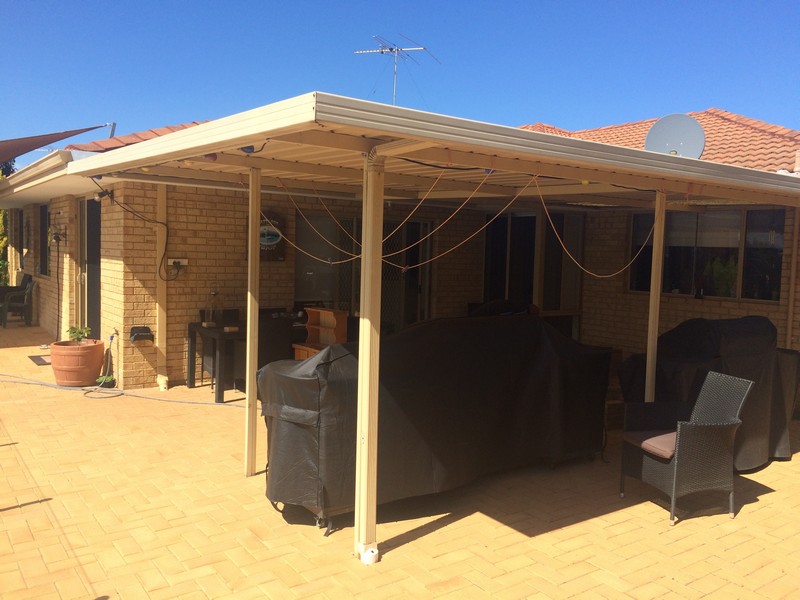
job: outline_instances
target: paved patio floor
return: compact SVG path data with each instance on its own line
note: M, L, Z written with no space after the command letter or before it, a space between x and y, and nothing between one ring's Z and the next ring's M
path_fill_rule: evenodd
M136 391L136 395L107 396L49 387L54 381L50 367L36 365L27 357L49 354L38 345L51 341L43 330L14 325L0 332L0 598L411 598L800 598L800 460L779 462L737 479L737 518L730 520L724 508L689 507L674 528L669 526L665 497L633 481L624 500L618 497L619 435L611 432L605 460L570 463L556 468L534 467L495 476L443 495L396 503L379 510L382 561L366 567L352 556L353 524L344 522L329 538L310 522L290 524L266 501L264 475L243 477L244 417L241 394L227 393L225 405L214 405L209 388ZM264 426L259 427L259 465L265 461ZM800 423L792 422L793 447L800 448Z

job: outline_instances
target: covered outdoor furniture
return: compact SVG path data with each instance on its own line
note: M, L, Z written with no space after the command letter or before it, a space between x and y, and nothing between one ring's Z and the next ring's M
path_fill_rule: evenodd
M605 400L610 354L608 349L583 345L558 333L537 316L514 316L441 319L422 323L384 338L381 345L378 441L378 503L449 490L490 473L540 462L554 464L574 457L589 457L602 450ZM354 510L358 349L356 345L331 345L306 361L274 361L259 371L258 383L268 434L267 497L273 502L305 507L321 520Z
M762 316L748 316L743 318L712 320L699 318L687 320L661 335L658 340L655 391L655 402L665 401L691 403L697 395L707 371L711 370L755 381L753 388L741 415L742 425L736 437L734 465L738 472L760 468L774 458L789 459L792 455L788 428L795 405L800 369L800 352L777 348L777 330L770 320ZM644 398L645 356L637 353L624 361L619 372L621 389L626 403L642 402Z
M19 315L23 318L26 325L30 326L32 322L32 293L36 282L31 279L23 290L6 292L0 306L0 323L4 329L7 327L9 313Z
M626 475L638 479L669 495L671 500L669 524L674 525L677 498L696 492L718 490L728 493L729 515L734 518L734 442L737 430L741 424L739 414L754 382L710 371L707 375L687 421L686 415L689 404L680 402L636 403L626 404L620 479L620 496L624 497Z

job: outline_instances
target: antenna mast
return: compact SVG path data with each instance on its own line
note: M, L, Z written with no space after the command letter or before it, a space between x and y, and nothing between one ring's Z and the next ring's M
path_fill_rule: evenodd
M391 42L380 36L376 35L372 37L379 43L379 49L361 50L355 50L355 54L393 54L393 87L392 104L396 106L396 95L397 73L398 57L411 60L416 63L420 64L408 53L416 51L426 51L432 57L439 62L428 50L427 48L418 44L407 38L406 39L418 45L414 47L401 47Z

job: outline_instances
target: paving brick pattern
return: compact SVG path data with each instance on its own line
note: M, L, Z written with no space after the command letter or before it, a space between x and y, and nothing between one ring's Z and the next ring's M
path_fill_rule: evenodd
M800 470L797 458L737 478L739 514L731 521L723 507L687 506L675 527L669 527L666 500L642 484L629 483L626 498L618 498L619 434L612 431L605 460L535 467L498 475L443 495L392 504L379 510L382 562L366 567L352 557L353 526L343 518L329 538L310 522L290 523L264 498L264 476L243 477L244 419L241 395L229 392L226 405L214 405L210 389L136 390L141 396L109 396L47 387L53 383L51 368L36 366L27 356L48 353L38 347L50 339L41 329L12 326L0 332L0 596L4 598L190 598L594 598L800 598ZM800 424L792 422L793 444L800 448ZM263 463L265 438L261 427L259 463Z

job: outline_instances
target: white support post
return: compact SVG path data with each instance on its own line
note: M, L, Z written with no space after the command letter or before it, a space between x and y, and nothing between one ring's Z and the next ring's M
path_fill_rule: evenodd
M168 313L167 309L168 297L167 283L164 276L161 272L161 252L165 250L166 238L166 228L162 226L156 226L156 247L158 251L156 255L156 267L158 274L156 281L156 301L157 305L155 346L157 351L156 362L157 383L160 390L166 391L169 386L166 355L167 343ZM157 220L161 223L167 223L168 216L167 205L167 186L159 183L156 187L157 209Z
M245 388L246 396L245 443L245 475L249 477L256 474L257 434L257 425L258 421L256 371L258 367L258 348L260 276L260 258L259 235L261 207L261 169L251 168L249 178L248 250L248 268L246 362Z
M651 278L649 302L649 312L646 363L645 402L655 402L655 385L660 305L662 287L664 247L664 238L666 214L666 193L657 191L656 196L654 215L653 248L651 266Z
M358 371L356 465L354 553L365 564L372 564L380 559L376 535L377 509L377 462L380 328L381 314L381 283L384 194L384 158L367 156L365 162L364 198L362 212L362 241Z

